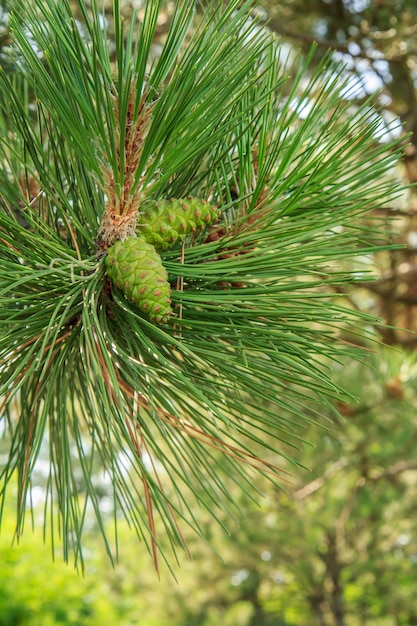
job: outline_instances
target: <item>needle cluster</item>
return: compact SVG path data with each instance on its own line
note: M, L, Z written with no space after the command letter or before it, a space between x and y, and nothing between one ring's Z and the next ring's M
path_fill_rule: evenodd
M189 524L200 534L198 509L237 511L227 486L232 481L255 498L253 475L257 471L282 485L289 467L298 468L297 449L305 424L320 417L320 407L336 404L344 394L332 377L332 364L357 351L342 334L367 332L373 320L343 305L335 292L360 278L352 259L371 254L375 248L356 220L397 191L389 175L398 160L398 146L380 140L380 122L366 105L348 100L343 70L328 57L311 73L308 59L283 60L279 44L252 15L252 1L210 2L197 18L192 0L178 1L165 44L157 57L152 46L162 1L148 2L142 24L124 28L118 1L114 0L116 62L97 3L78 0L84 23L75 21L68 0L35 0L18 5L10 20L13 58L19 78L0 72L0 188L0 393L9 449L1 476L1 498L17 483L17 536L21 535L39 458L43 459L45 523L52 518L51 533L58 527L65 556L82 563L83 532L92 512L111 557L117 552L117 525L122 513L157 561L160 533L166 533L175 552L178 545L185 547L180 522ZM109 279L106 249L135 234L143 205L191 197L216 207L216 222L160 248L174 315L159 327ZM97 485L103 473L108 479L107 505L111 502L113 533ZM316 399L317 413L311 411L311 397Z

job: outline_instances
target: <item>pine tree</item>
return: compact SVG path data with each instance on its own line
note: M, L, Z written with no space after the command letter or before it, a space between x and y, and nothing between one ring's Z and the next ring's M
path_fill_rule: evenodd
M342 69L327 58L309 75L307 58L288 65L277 41L257 21L251 1L210 2L196 18L192 0L178 1L162 51L155 57L152 46L162 1L148 2L140 28L124 26L118 0L114 0L115 58L97 2L77 1L84 23L74 20L68 0L35 0L17 7L10 17L12 59L20 71L15 76L0 72L1 109L0 314L0 391L11 450L2 472L2 498L16 477L18 496L16 536L23 532L33 473L41 451L48 451L49 467L45 520L58 520L66 560L72 554L81 564L83 532L88 510L93 509L110 557L117 548L117 522L121 513L146 543L157 565L159 531L167 535L174 551L184 544L180 525L188 523L201 535L197 509L206 507L215 518L218 506L236 512L226 481L233 481L254 498L253 474L258 471L280 484L288 478L278 459L289 459L301 436L303 423L320 418L320 409L345 396L332 379L332 363L359 352L343 339L342 331L366 332L373 319L342 306L335 295L339 286L362 278L345 261L372 252L376 247L357 226L357 219L398 191L389 176L398 159L398 146L378 141L379 122L366 103L357 108L345 97L349 86ZM93 476L98 466L111 478L115 534L115 549L104 521ZM315 415L306 403L313 393L318 403ZM203 489L192 490L196 479Z

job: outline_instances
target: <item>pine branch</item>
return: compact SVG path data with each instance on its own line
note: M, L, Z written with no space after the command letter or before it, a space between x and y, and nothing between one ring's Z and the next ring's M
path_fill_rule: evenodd
M125 29L115 0L116 62L114 67L96 1L89 21L84 1L78 2L86 21L81 29L74 19L67 1L37 0L16 10L11 19L15 56L23 77L18 81L0 73L2 123L0 238L0 392L6 412L11 451L2 473L2 498L17 475L18 492L17 537L23 533L27 498L38 460L47 455L50 469L46 483L45 520L58 518L65 559L71 554L83 565L82 544L89 513L93 511L110 557L117 548L117 523L122 512L157 564L161 533L167 534L175 556L178 545L186 549L180 522L189 524L202 536L197 513L202 506L214 516L221 506L234 515L237 510L226 485L231 480L255 499L253 475L259 472L280 484L297 465L291 453L302 441L303 425L311 420L311 396L319 407L337 403L345 394L332 379L332 364L357 351L341 339L341 329L366 333L374 318L340 305L334 288L354 282L357 274L345 264L358 253L369 254L378 249L357 226L357 218L400 192L389 176L399 157L399 145L375 143L378 121L365 105L355 108L343 101L342 68L331 65L328 57L309 75L309 59L299 59L293 68L282 65L278 44L248 13L252 2L209 3L204 15L192 26L193 2L179 2L161 56L152 58L152 46L160 4L150 2L138 33ZM95 484L98 470L110 478L115 548L111 541ZM162 288L169 292L170 315L156 315L155 304ZM159 284L141 263L158 266Z

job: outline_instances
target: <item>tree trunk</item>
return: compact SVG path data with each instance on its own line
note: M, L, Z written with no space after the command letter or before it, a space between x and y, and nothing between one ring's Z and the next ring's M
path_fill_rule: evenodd
M346 626L345 617L345 610L343 596L343 588L340 579L341 573L343 569L343 565L339 558L337 542L337 536L334 530L329 529L327 532L327 548L326 552L319 554L326 566L327 579L330 581L330 591L328 600L330 611L333 617L333 626Z

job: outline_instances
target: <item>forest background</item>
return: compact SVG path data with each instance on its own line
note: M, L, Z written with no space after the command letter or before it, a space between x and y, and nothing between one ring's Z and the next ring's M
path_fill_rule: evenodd
M167 572L159 582L147 555L126 527L120 537L120 564L111 570L92 526L85 579L59 562L51 563L50 547L43 544L42 532L26 533L21 546L12 548L6 532L0 541L0 626L69 624L139 626L288 626L410 626L417 623L414 586L417 579L417 461L415 455L417 436L416 282L417 270L417 196L412 186L394 204L376 210L371 220L383 225L390 241L403 244L403 248L378 254L367 261L377 278L343 293L346 303L385 320L378 329L382 344L368 352L363 364L344 362L335 375L358 401L338 406L345 419L324 429L313 426L305 431L306 444L297 453L308 470L298 472L286 494L268 485L259 485L266 494L260 509L237 493L244 516L229 527L230 537L208 517L204 524L207 536L222 558L192 536L188 539L194 557L192 561L183 560L175 582ZM347 64L347 70L357 83L356 97L363 100L372 94L382 107L387 125L399 118L402 133L412 133L396 176L408 185L417 183L417 8L413 0L265 0L258 9L266 27L278 33L285 54L293 55L298 48L307 52L315 41L317 63L327 49ZM2 6L0 46L8 46L7 9ZM159 24L159 38L164 38L172 6L168 2ZM122 9L129 18L133 3L125 2ZM15 523L10 511L10 529ZM140 14L142 3L134 3Z

